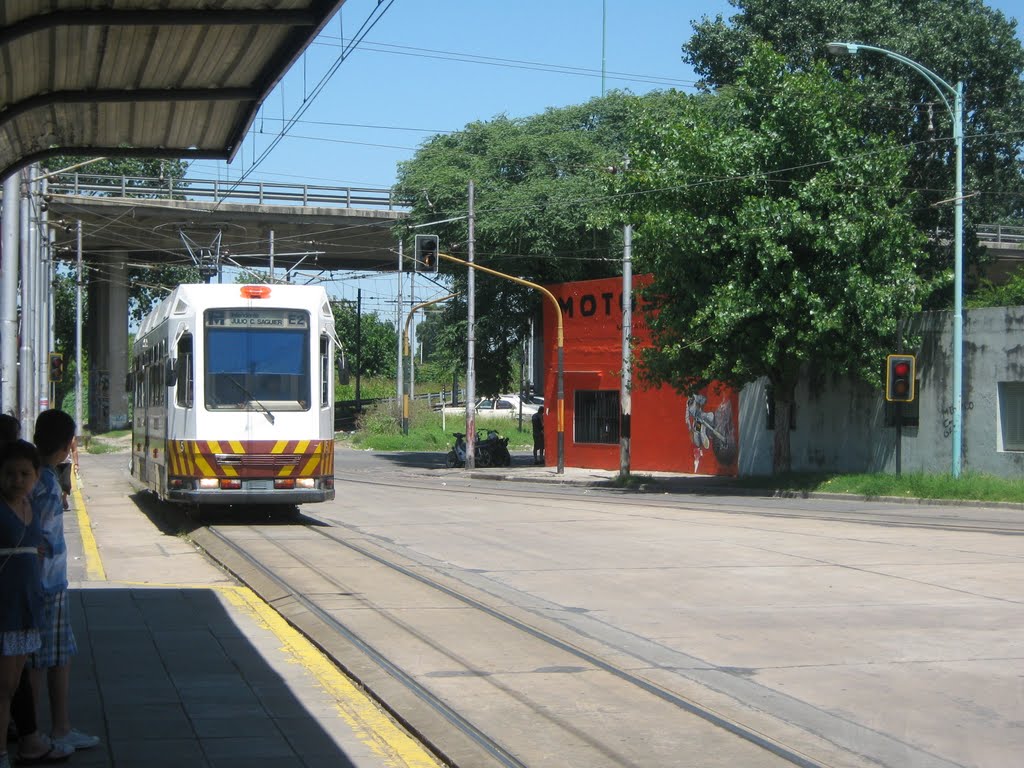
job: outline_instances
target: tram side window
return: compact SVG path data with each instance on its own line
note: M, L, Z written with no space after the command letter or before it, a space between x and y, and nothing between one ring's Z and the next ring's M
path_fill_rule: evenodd
M143 370L140 366L138 360L136 360L133 375L134 390L135 396L134 401L134 405L139 408L144 407L143 396L143 389L144 385L143 378Z
M176 404L181 407L190 408L194 406L194 377L193 354L193 338L191 334L186 334L179 340L177 348L177 369Z
M328 406L331 402L331 349L330 340L326 334L321 336L320 341L320 370L321 392L321 406Z

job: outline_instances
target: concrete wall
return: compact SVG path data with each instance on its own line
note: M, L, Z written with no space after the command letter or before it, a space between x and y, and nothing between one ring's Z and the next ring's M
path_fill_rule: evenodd
M886 405L883 392L851 379L811 383L806 377L797 387L796 424L790 434L793 471L894 472L896 467L896 427L886 425ZM1024 307L979 309L964 312L963 436L962 470L1016 478L1024 471L1024 452L1002 450L999 419L998 382L1024 382ZM922 313L912 324L907 336L921 339L917 348L906 348L917 355L917 426L903 426L900 463L903 472L949 473L952 460L951 351L952 333L950 312ZM766 428L766 381L760 380L745 387L740 394L740 448L739 471L741 475L771 474L773 431Z

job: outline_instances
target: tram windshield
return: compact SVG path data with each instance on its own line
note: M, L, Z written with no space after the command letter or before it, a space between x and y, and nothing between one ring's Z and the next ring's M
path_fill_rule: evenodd
M311 399L309 340L309 314L302 311L278 309L226 309L206 311L205 323L205 403L208 410L249 410L286 411L309 410Z

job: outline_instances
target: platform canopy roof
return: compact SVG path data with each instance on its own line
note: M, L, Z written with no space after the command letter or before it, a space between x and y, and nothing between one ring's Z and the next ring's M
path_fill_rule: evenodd
M55 154L232 159L264 98L345 0L1 0L0 5L0 179L22 166Z

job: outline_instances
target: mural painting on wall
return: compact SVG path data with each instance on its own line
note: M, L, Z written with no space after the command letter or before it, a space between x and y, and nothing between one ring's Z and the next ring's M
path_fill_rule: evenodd
M685 422L693 449L692 474L734 474L736 470L738 450L736 415L737 409L734 404L737 399L735 391L725 386L710 385L697 393L688 396L686 402Z
M593 438L594 413L586 410L598 393L618 393L621 387L623 291L621 277L548 286L558 301L564 324L564 351L566 430L566 463L571 466L615 469L620 464L619 441L588 440L580 435ZM738 468L738 392L716 381L688 396L666 386L645 386L636 375L631 392L631 467L635 470L673 471L705 475L736 475ZM657 303L636 290L652 281L649 275L638 275L634 277L632 337L635 349L651 345L648 318L657 312ZM545 333L545 362L557 360L553 333ZM548 362L545 373L545 389L553 394L556 384L554 366ZM557 321L550 304L544 303L544 329L554 329ZM554 435L557 428L549 412L548 434ZM615 414L600 413L602 419L611 416L614 427ZM578 430L580 423L592 427Z

